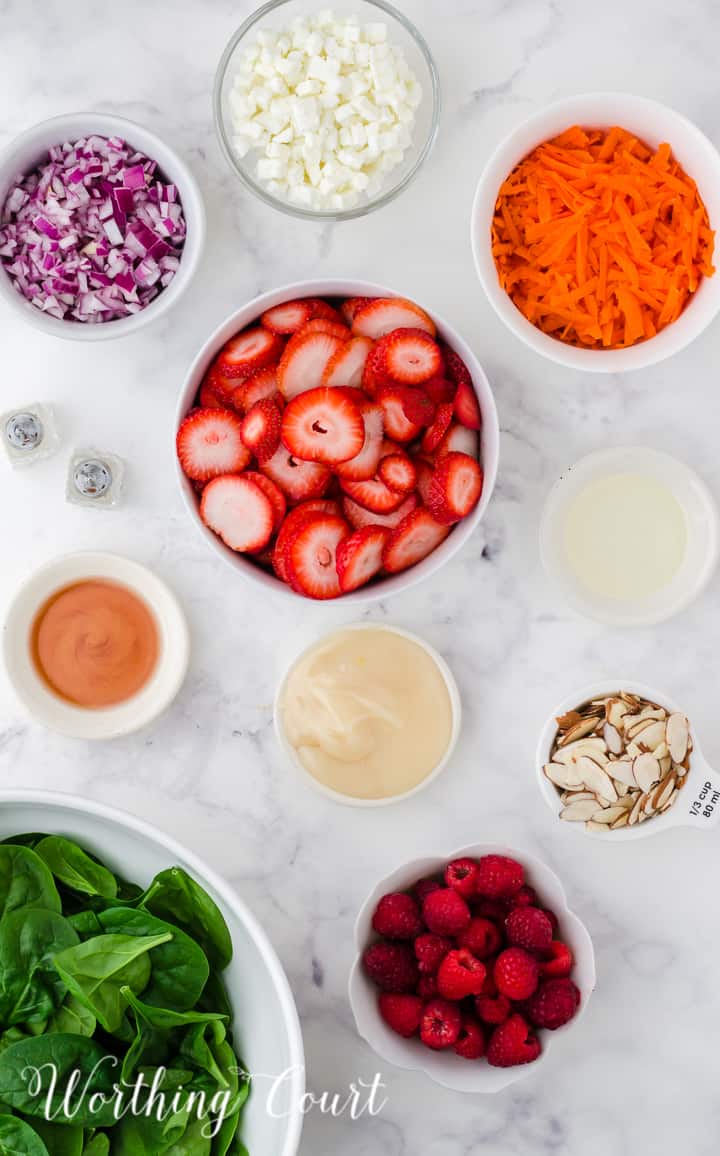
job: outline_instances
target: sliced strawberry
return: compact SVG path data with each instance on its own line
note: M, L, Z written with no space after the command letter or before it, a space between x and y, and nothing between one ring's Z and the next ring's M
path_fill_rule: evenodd
M383 566L390 574L404 570L420 561L432 552L447 536L450 531L449 526L438 523L429 511L422 507L411 512L392 532L386 543L383 554Z
M272 399L266 398L254 403L247 412L241 423L241 435L245 444L252 452L260 463L266 461L273 456L280 443L281 415L279 408Z
M342 506L346 519L356 528L361 528L370 525L378 525L393 528L398 525L408 514L418 506L419 502L416 493L411 493L394 512L382 514L368 510L347 496L343 498Z
M340 312L325 300L320 298L306 298L305 300L312 308L312 318L320 318L341 323L343 318Z
M422 383L422 389L436 406L443 403L454 401L456 388L448 379L441 376L436 376L427 380Z
M340 339L330 334L312 332L302 336L296 335L288 344L278 366L278 387L286 400L290 400L303 391L316 388L320 385L324 371L329 361L342 345Z
M228 475L216 478L207 485L203 491L200 507L200 515L206 526L213 531L232 549L239 552L259 551L266 546L273 532L273 508L269 499L254 482L243 475Z
M362 381L362 388L371 398L377 398L382 388L386 386L392 387L396 385L390 377L386 369L384 356L382 348L375 344L368 354L363 370Z
M382 337L379 343L382 347L387 371L394 380L406 384L418 384L440 374L443 369L442 355L436 342L421 328L403 328L394 330Z
M415 488L417 483L417 471L410 457L402 452L389 454L383 457L379 465L378 474L379 478L391 489L402 494L406 494Z
M211 391L226 408L232 408L232 393L239 380L235 377L227 375L218 364L217 358L214 360L206 373L201 384L201 392L207 396Z
M277 378L275 368L269 367L252 373L235 387L232 392L231 401L234 408L242 413L246 413L256 402L265 398L272 398L280 407L282 399L277 387Z
M352 335L350 329L341 321L337 321L322 317L315 317L303 325L296 336L300 337L313 332L326 333L336 337L343 342L349 341Z
M193 409L183 420L176 435L176 449L180 464L187 477L202 482L221 475L239 472L249 464L252 456L242 441L241 421L237 415L225 409Z
M414 459L414 464L416 469L417 481L417 490L422 500L423 504L427 505L428 501L429 489L430 483L434 473L433 466L427 461L418 455Z
M260 320L262 325L267 329L276 334L291 334L296 332L314 316L312 300L308 299L290 301L273 307L262 314Z
M261 471L273 480L290 500L296 502L311 498L322 497L331 479L331 473L327 467L319 463L303 461L295 457L281 444L273 456L261 465Z
M285 545L296 529L313 514L322 513L339 516L341 512L339 504L333 500L317 499L312 499L303 502L288 512L278 532L273 555L273 567L278 577L284 582L288 582L288 578L284 563L284 555Z
M349 527L342 517L320 513L308 516L290 535L284 546L283 564L290 585L297 592L315 599L327 599L337 597L341 592L336 565L336 552L339 545L349 534Z
M435 453L435 459L438 460L449 452L461 452L477 459L479 455L478 435L476 431L459 424L453 423L443 438Z
M467 366L461 357L455 351L445 344L441 344L441 349L445 363L446 369L446 375L456 388L462 383L466 383L472 387L472 377Z
M200 408L210 409L215 408L230 408L227 396L225 392L218 388L214 375L214 371L211 370L203 379L198 394L198 404Z
M405 415L411 423L426 427L431 424L435 415L436 407L422 388L403 385L399 385L398 389Z
M325 387L318 387L304 392L294 397L288 404L283 414L281 437L284 445L293 455L307 461L322 462L331 466L355 457L364 446L365 428L358 405L342 390Z
M453 415L453 403L443 403L437 407L433 422L427 429L423 437L421 445L422 451L429 454L435 451L449 429Z
M382 555L385 543L390 533L389 529L376 525L370 525L355 531L341 542L336 551L336 564L340 588L343 593L353 591L366 583L382 569Z
M427 313L414 303L402 298L376 298L357 310L354 315L352 322L353 333L358 336L366 336L376 340L396 329L405 328L413 328L422 329L434 337L436 332L436 327Z
M454 403L455 416L462 425L473 430L480 430L482 423L482 418L478 400L473 385L463 380L458 385Z
M287 503L284 495L278 486L268 477L263 474L247 469L242 476L252 481L258 486L268 499L273 511L273 523L272 534L277 533L284 521L287 509Z
M409 388L398 385L391 386L383 385L378 389L378 399L383 411L385 429L389 436L399 442L411 442L421 433L422 425L409 419L405 411L403 391Z
M359 481L374 477L377 471L381 456L381 449L383 442L383 411L381 406L365 401L359 407L364 426L364 441L362 449L355 457L337 465L336 472L339 478L344 478L354 481Z
M340 478L340 483L343 490L348 496L367 509L377 513L389 513L398 508L405 496L392 490L379 478L356 481Z
M277 363L283 349L283 342L281 338L260 326L254 326L241 332L227 342L218 356L216 363L220 370L229 377L245 377L252 371Z
M362 386L363 371L368 356L373 347L373 343L367 338L354 338L347 341L329 361L325 368L322 379L322 385L333 387L358 387Z
M365 307L374 299L366 297L347 298L340 306L340 312L348 324L351 325L358 310Z
M453 452L445 455L437 464L429 487L427 504L437 521L447 525L454 523L467 516L479 501L482 489L483 475L479 463L467 454Z

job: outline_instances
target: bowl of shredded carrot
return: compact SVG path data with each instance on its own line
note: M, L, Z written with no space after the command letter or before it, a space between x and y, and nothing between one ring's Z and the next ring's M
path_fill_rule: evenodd
M594 372L620 372L655 364L690 344L720 311L720 278L714 268L715 226L720 227L720 154L702 132L681 114L650 99L619 93L597 93L560 100L526 120L507 137L490 159L480 179L473 208L472 243L477 272L493 307L513 332L536 351L563 365Z

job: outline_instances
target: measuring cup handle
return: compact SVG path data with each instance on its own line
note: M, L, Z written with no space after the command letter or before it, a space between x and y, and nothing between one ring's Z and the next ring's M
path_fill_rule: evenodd
M678 801L685 812L685 824L705 829L720 823L720 774L712 769L704 760L694 761L689 779Z

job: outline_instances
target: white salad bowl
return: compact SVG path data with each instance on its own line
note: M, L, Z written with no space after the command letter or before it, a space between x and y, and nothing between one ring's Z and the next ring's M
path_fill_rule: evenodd
M111 321L93 324L52 317L30 304L15 288L0 261L0 296L18 316L52 336L88 341L97 341L120 337L135 332L166 312L183 294L196 272L204 249L206 225L203 199L194 176L180 155L148 129L127 119L107 113L82 112L53 117L26 130L8 144L0 155L0 221L8 191L14 182L46 159L50 147L91 134L120 137L157 162L164 179L177 186L186 222L186 236L177 272L168 286L144 308L137 313Z
M234 889L192 852L139 818L96 802L54 791L0 791L0 841L25 832L61 834L73 839L98 856L116 872L145 887L155 874L171 866L181 866L207 890L227 920L233 944L233 958L223 975L234 1013L234 1036L246 1070L256 1077L243 1116L242 1138L251 1156L296 1156L302 1127L302 1098L304 1094L304 1056L300 1024L289 984L276 954L261 926ZM273 1079L279 1081L272 1099Z
M601 350L576 348L544 333L525 318L500 284L491 248L491 230L498 190L517 164L538 146L573 125L596 128L625 127L653 148L666 141L688 176L694 179L707 209L711 228L720 229L720 154L708 138L684 115L654 100L626 93L598 92L564 98L537 111L508 134L488 160L479 180L472 209L471 244L477 273L492 307L512 332L536 352L561 365L586 372L615 373L648 367L677 353L695 339L720 312L720 273L703 281L679 318L652 338L625 349Z
M400 1068L421 1072L437 1083L455 1091L474 1094L498 1092L545 1066L554 1042L574 1029L583 1015L596 984L594 949L588 931L577 915L570 910L563 886L557 876L542 862L526 852L492 844L474 844L443 854L416 859L400 867L381 880L373 889L360 910L355 927L355 943L358 954L349 978L349 997L358 1032L381 1058ZM537 890L543 905L553 910L559 919L561 939L571 948L575 961L572 978L581 992L581 1004L575 1017L566 1025L554 1031L541 1031L542 1051L537 1060L530 1064L508 1068L491 1067L484 1059L472 1063L451 1051L433 1051L425 1047L418 1038L406 1039L392 1032L378 1012L378 990L365 974L362 964L363 951L376 937L372 929L372 918L379 899L387 893L410 889L419 879L438 875L451 860L466 856L476 858L488 854L497 854L514 858L523 865L528 883Z
M430 312L440 337L463 358L470 372L482 415L482 428L480 436L480 455L484 478L480 501L470 515L453 527L448 537L426 558L401 573L380 580L334 600L343 607L375 601L405 591L436 572L460 551L484 516L494 488L498 468L500 439L498 417L492 390L484 371L472 350L454 329L437 314ZM202 379L212 361L226 341L270 308L293 299L307 297L341 298L365 296L397 297L400 293L374 283L356 280L324 279L297 282L259 296L231 314L220 324L201 349L190 367L180 392L173 435L192 406ZM240 575L270 593L310 605L312 601L297 594L287 585L242 554L232 551L201 521L196 491L182 471L176 457L176 473L187 512L208 546Z

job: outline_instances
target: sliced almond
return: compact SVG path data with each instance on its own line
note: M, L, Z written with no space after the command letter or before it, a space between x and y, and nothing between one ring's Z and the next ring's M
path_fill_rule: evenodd
M605 825L610 825L618 818L627 812L623 806L610 806L597 811L591 816L592 820L597 823Z
M662 745L665 746L666 725L664 721L652 721L649 726L645 727L640 733L633 736L638 743L647 750L655 753L657 758L656 748Z
M633 771L633 764L631 760L626 759L610 761L605 768L607 774L609 774L615 781L623 783L630 788L638 786Z
M689 723L687 718L678 712L669 716L667 724L667 741L672 758L675 763L682 763L687 753L689 741Z
M597 832L605 832L609 829L603 824L599 823L592 820L588 820L585 824L586 831Z
M624 748L623 738L617 728L607 721L604 725L602 735L609 751L615 755L620 755Z
M653 785L659 781L661 776L661 772L659 762L652 754L644 753L635 759L633 766L633 773L638 785L643 792L649 791Z
M626 738L631 741L639 741L645 732L649 730L655 725L655 720L650 718L639 718L629 726L626 719L625 732Z
M590 819L597 811L597 802L593 799L571 803L560 812L560 818L566 821L574 822L579 821L585 822Z
M660 784L653 795L653 803L655 810L660 810L672 793L675 788L676 778L674 774L670 772Z
M629 705L621 699L617 698L612 698L606 704L606 713L607 721L613 726L618 727L622 724L624 717L630 710Z
M581 719L573 725L564 734L559 743L559 747L565 747L571 743L582 739L587 736L592 734L598 724L601 720L599 715L592 715L587 718Z
M585 787L595 793L606 802L614 803L617 799L617 793L609 775L590 758L584 756L578 760L577 770L583 777Z
M670 796L664 804L661 809L663 813L669 809L674 803L678 795L678 790L675 790Z
M606 745L603 739L599 737L587 737L553 751L552 760L566 764L575 760L583 755L591 755L601 763L607 762Z
M581 788L583 785L583 779L578 773L573 763L567 766L554 762L544 765L543 769L546 776L554 785L564 790L568 790L574 787Z
M614 830L618 829L627 825L629 820L629 813L626 809L612 824L612 829Z
M572 790L566 790L561 796L561 801L565 804L587 800L595 800L595 795L591 792L583 790L576 791Z
M639 821L644 801L644 796L641 794L637 799L632 809L629 814L628 823L629 826L633 826Z

